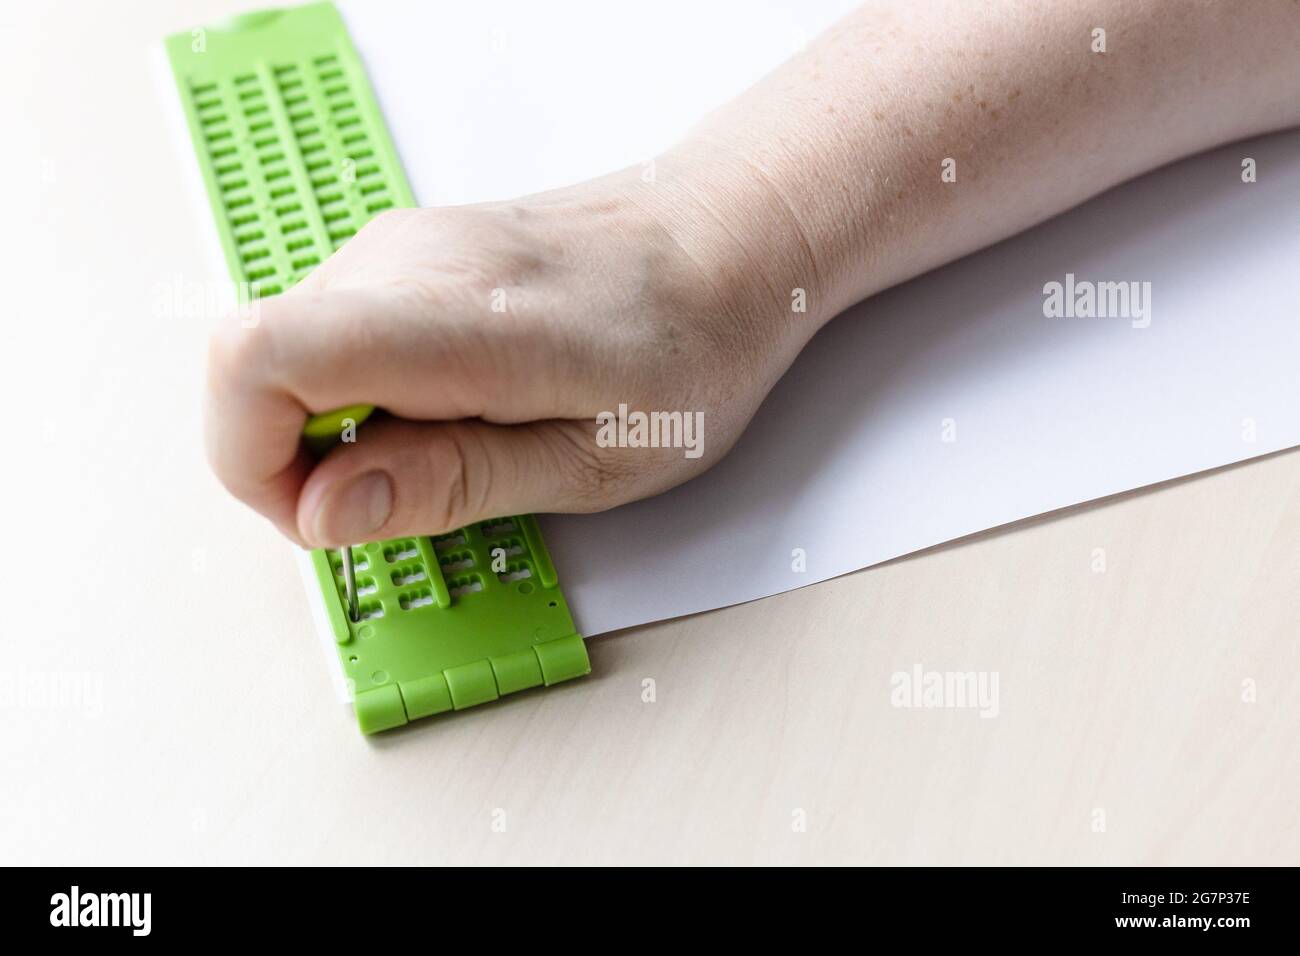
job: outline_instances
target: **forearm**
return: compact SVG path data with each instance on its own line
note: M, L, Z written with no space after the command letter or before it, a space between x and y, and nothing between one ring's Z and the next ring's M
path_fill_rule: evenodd
M475 206L392 211L379 216L292 290L262 302L255 328L226 323L210 350L208 444L213 467L230 489L302 543L318 547L446 531L495 516L541 510L592 511L655 494L697 474L727 452L774 383L821 324L862 297L1016 232L1124 179L1179 156L1300 120L1300 4L1286 0L945 0L874 0L747 93L706 119L685 141L656 159L653 177L637 168L542 195ZM600 442L593 421L622 407L684 412L707 424L708 450L695 458L675 446ZM306 457L299 439L306 414L365 401L389 412L317 464ZM1092 51L1092 29L1106 30L1106 53ZM955 161L955 181L944 181L944 159Z
M793 337L796 348L816 327L861 298L1015 233L1148 169L1217 144L1300 123L1300 5L1292 0L1059 0L937 0L921 3L871 0L738 99L706 118L688 139L659 160L654 183L638 187L642 201L657 207L683 249L754 308L772 310L804 288L809 320ZM1105 29L1105 53L1094 51L1094 28Z

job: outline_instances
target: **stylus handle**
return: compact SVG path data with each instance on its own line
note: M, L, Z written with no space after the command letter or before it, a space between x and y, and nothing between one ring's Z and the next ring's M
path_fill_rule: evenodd
M349 420L354 427L363 423L374 412L374 406L362 404L350 406L312 416L303 428L303 437L311 451L318 456L324 455L339 439L346 424Z

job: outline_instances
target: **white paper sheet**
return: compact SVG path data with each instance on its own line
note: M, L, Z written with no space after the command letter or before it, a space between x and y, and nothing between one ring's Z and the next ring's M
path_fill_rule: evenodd
M1300 133L1290 133L1221 149L1125 185L1020 237L876 297L827 326L778 386L730 457L703 477L654 499L593 516L548 516L544 530L580 629L587 635L771 595L1021 518L1300 444L1300 331L1294 287L1300 260ZM552 187L648 159L681 135L703 110L720 103L787 56L854 3L773 3L536 4L498 0L481 5L343 3L344 15L366 63L418 198L424 205L480 201ZM1138 280L1152 283L1151 327L1135 329L1127 319L1044 318L1043 286L1070 273L1082 280ZM1259 182L1243 184L1239 164L1246 155L1257 159ZM796 547L806 552L806 572L791 570ZM944 420L952 420L956 441L944 441Z

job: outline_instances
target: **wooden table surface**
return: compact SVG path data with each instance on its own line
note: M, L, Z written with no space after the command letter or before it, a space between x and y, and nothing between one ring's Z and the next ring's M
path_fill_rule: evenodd
M207 263L143 58L148 44L169 30L221 16L236 3L153 1L114 8L89 3L13 4L0 14L1 96L20 133L1 158L23 226L0 237L0 261L18 266L9 293L4 393L19 415L5 456L7 652L0 666L0 861L38 863L868 863L1293 864L1300 860L1300 652L1300 452L1294 451L1026 522L772 599L593 639L591 678L365 740L334 696L290 551L268 526L226 497L205 467L198 430L205 327L166 292ZM997 675L997 711L894 707L892 675L917 669Z

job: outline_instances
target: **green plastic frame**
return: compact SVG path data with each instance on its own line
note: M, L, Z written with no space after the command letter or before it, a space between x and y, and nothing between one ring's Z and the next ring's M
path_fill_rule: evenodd
M380 211L416 205L358 55L333 4L319 3L249 14L222 25L172 35L165 44L229 271L256 298L280 293L301 279ZM444 535L375 542L354 547L362 616L354 623L347 617L340 554L316 550L310 555L340 661L352 689L357 720L363 733L372 733L445 711L470 707L528 688L552 684L590 673L584 640L577 633L535 518L515 516L482 523ZM334 442L344 418L360 424L373 408L356 406L313 418L303 436L318 453Z

